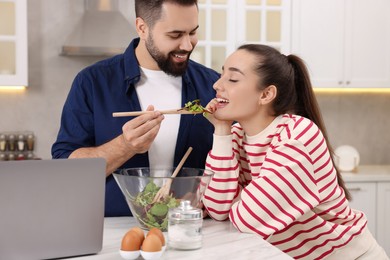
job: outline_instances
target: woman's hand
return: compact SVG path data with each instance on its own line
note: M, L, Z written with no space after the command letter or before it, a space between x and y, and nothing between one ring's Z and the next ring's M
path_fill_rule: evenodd
M214 134L219 135L230 135L231 133L231 126L233 122L234 121L228 120L222 120L218 119L217 111L218 109L218 102L216 98L214 98L209 102L205 108L212 113L205 112L204 111L203 116L208 119L209 122L213 124L215 129Z

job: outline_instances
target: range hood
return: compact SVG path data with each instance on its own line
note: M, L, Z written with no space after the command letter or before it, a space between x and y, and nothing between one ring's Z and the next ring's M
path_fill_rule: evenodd
M84 5L85 11L80 21L72 32L68 37L61 49L61 54L69 56L112 56L123 52L134 37L138 37L135 29L126 19L119 10L119 5L118 0L84 0Z

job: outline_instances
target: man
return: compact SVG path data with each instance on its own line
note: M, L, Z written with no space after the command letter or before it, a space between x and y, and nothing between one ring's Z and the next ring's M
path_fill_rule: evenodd
M194 148L184 166L191 167L204 168L207 152L211 149L212 137L212 128L203 116L181 115L162 115L158 110L177 108L183 107L186 102L198 99L204 104L216 96L212 86L219 76L216 72L190 60L190 55L197 43L198 15L197 0L135 0L136 20L136 27L139 37L131 42L125 53L99 62L83 70L76 76L64 106L61 119L61 125L56 142L52 146L52 158L68 158L103 157L107 162L105 216L119 216L131 214L122 194L111 173L119 168L139 167L176 166L190 145ZM125 111L152 110L156 111L134 118L112 118L112 112Z

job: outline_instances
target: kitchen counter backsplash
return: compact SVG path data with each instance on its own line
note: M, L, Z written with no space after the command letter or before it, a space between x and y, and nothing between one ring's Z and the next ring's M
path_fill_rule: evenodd
M357 182L378 181L384 181L389 182L390 180L390 165L359 165L354 171L346 172L341 172L344 181L349 182Z
M34 152L35 146L35 134L31 131L19 131L15 132L0 132L0 161L11 160L16 160L37 159Z

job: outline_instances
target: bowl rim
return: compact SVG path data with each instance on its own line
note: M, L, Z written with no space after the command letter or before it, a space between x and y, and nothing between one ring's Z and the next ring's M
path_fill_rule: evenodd
M203 170L201 171L209 173L205 175L189 176L178 176L174 177L168 176L142 176L130 175L126 175L120 172L129 169L133 170L137 170L150 169L150 167L131 167L127 168L122 168L118 169L113 172L112 173L113 176L125 176L141 178L165 179L169 178L170 179L178 178L185 179L183 178L206 177L213 176L215 172L209 169L198 168L190 167L182 167L181 170L189 169L190 170ZM177 168L178 167L171 166L173 167L156 167L152 170L164 170L171 169L173 174L173 170Z

